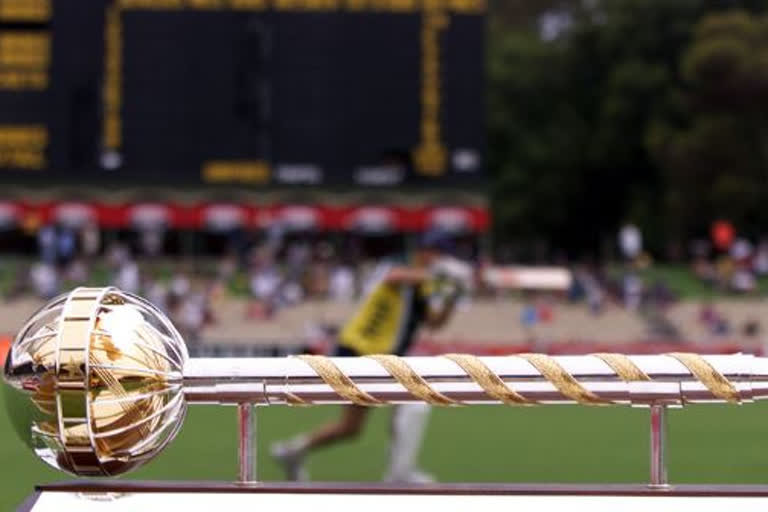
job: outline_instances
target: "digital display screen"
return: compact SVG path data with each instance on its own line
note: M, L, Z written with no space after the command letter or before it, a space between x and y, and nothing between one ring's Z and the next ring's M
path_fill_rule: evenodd
M0 182L159 184L164 183L261 186L447 184L475 184L484 171L484 62L485 0L82 0L83 8L72 9L66 0L0 0Z

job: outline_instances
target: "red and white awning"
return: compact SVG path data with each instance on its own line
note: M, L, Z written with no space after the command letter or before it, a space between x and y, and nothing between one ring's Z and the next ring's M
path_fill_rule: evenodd
M271 224L277 224L284 229L291 231L302 231L325 228L322 222L322 213L319 208L313 206L295 205L289 205L287 206L278 207L273 210L271 220Z
M365 233L373 233L378 234L396 231L399 225L399 219L396 211L390 208L382 207L360 207L349 211L342 222L343 229L353 231L359 231Z
M247 207L236 204L213 204L203 207L201 214L201 223L205 228L215 232L229 231L235 229L244 227L249 224L251 215Z
M483 232L488 230L490 223L489 213L486 208L470 207L456 207L443 206L426 209L420 230L438 229L457 234L475 232Z
M22 211L19 205L12 202L2 201L0 204L0 229L9 229L19 224L21 219Z
M28 203L0 200L0 227L22 222L27 215L34 215L43 222L55 222L77 228L94 221L104 228L151 229L206 229L214 231L224 231L241 227L255 226L262 229L277 225L289 231L353 231L363 233L420 232L436 228L455 233L477 233L487 231L490 224L490 213L484 208L456 206L419 207L372 205L343 206L307 204L276 204L256 207L240 203L180 203L153 201L130 203L106 203L78 201Z
M51 221L73 228L79 228L87 224L98 222L99 217L97 208L93 205L87 203L73 202L65 202L54 205L51 211Z
M139 229L163 229L173 226L174 217L172 209L167 205L160 203L140 203L129 207L127 215L127 224L131 227Z
M429 214L427 222L427 229L438 229L454 233L461 233L471 230L471 217L467 210L460 208L441 207L433 209Z

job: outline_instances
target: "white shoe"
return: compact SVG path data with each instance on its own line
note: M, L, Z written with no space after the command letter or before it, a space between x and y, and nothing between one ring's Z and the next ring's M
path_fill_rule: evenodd
M388 483L424 484L436 483L436 480L434 476L421 470L414 470L404 475L389 475L384 481Z
M291 441L275 443L271 446L270 451L271 456L281 465L285 471L287 480L292 481L309 481L309 476L304 464L304 454L302 450L297 449Z

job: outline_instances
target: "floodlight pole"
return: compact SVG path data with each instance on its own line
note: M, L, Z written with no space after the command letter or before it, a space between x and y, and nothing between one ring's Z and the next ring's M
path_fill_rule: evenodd
M650 406L650 487L661 488L668 487L668 477L666 461L667 421L667 411L665 405L655 404Z

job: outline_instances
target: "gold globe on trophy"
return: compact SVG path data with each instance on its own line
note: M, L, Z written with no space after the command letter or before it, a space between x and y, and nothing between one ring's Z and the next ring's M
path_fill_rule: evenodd
M177 434L186 410L182 389L182 370L187 357L186 348L177 331L162 313L143 299L113 288L80 288L71 293L53 300L34 315L21 330L6 359L5 378L13 392L8 392L9 413L19 434L41 459L57 469L82 476L109 476L121 474L152 458ZM30 400L19 401L20 394Z

